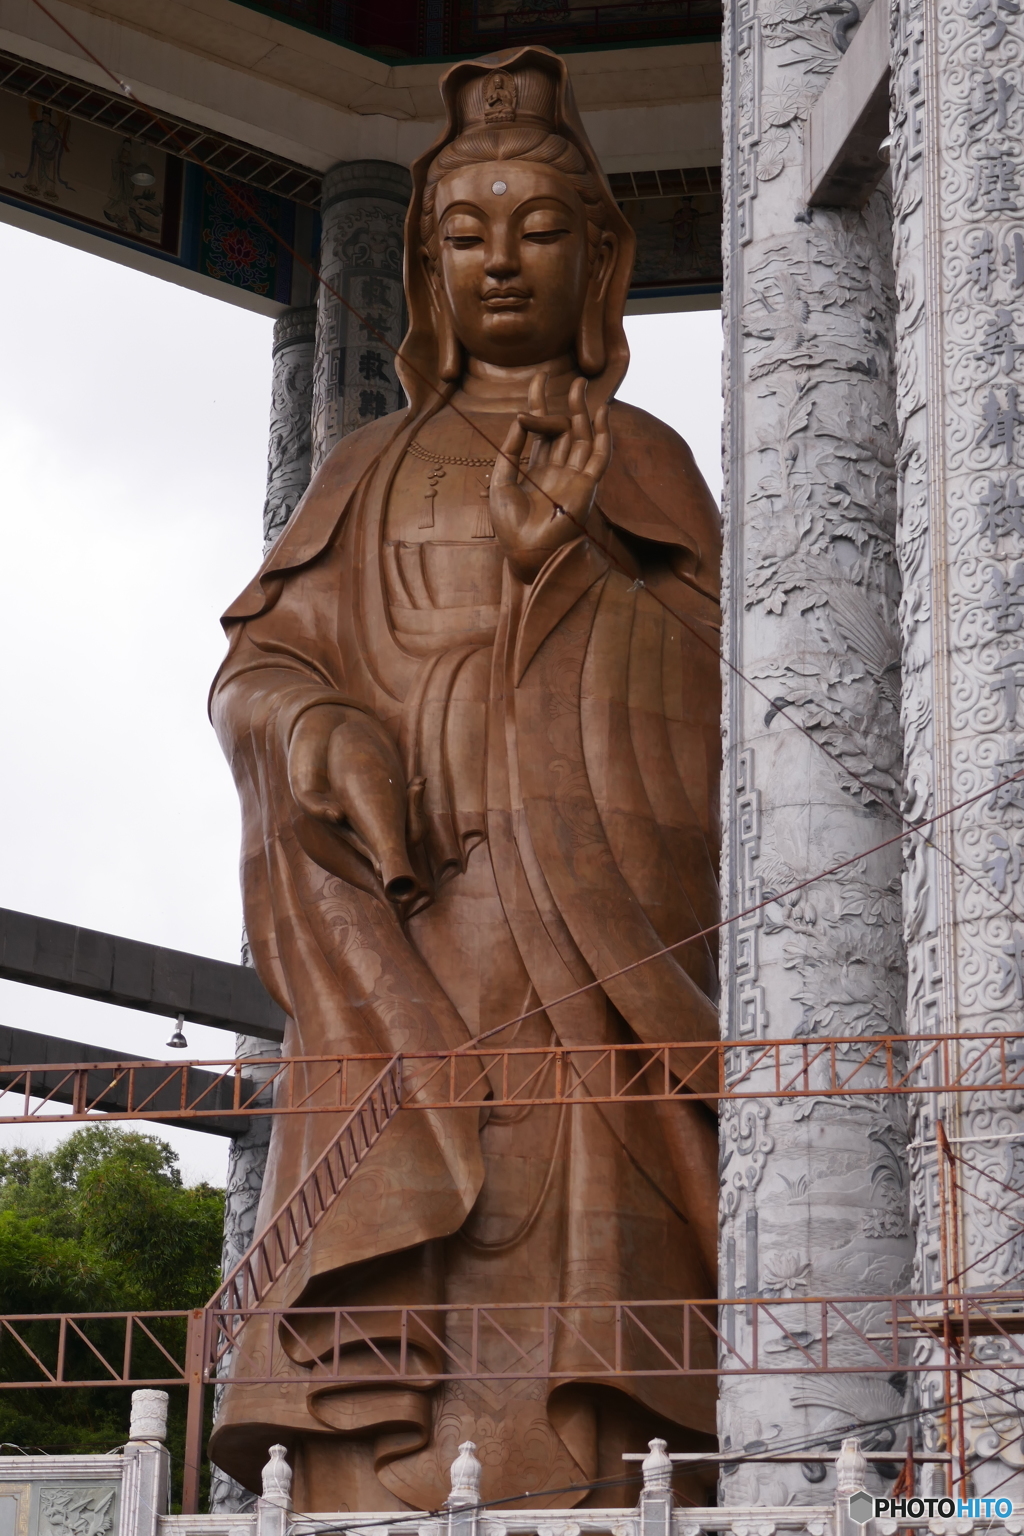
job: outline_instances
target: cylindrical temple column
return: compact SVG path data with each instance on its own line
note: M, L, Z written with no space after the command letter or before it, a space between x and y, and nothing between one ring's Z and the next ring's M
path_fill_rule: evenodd
M253 1116L248 1131L230 1141L226 1184L221 1273L225 1277L246 1253L255 1236L256 1216L266 1165L273 1118L269 1116ZM240 1513L254 1507L257 1495L211 1462L209 1509L212 1514ZM277 1043L260 1038L237 1035L235 1045L236 1057L250 1059L245 1076L257 1083L269 1078L280 1052ZM214 1389L214 1416L216 1420L222 1389ZM249 953L247 943L243 948L243 958ZM260 1059L267 1062L266 1068L259 1065Z
M923 820L942 815L924 837L909 840L905 895L909 1030L926 1035L1020 1030L1024 1019L1024 780L1014 780L1024 769L1024 392L1024 8L1008 0L976 4L898 0L893 12L893 168L898 317L900 520L907 814ZM942 1317L941 1292L975 1292L970 1352L981 1370L916 1375L926 1446L953 1446L957 1492L1024 1500L1024 1465L1017 1394L1024 1390L1020 1337L976 1313L1000 1314L1010 1287L1019 1303L1024 1235L1024 1094L989 1087L1019 1068L1020 1054L951 1042L922 1069L930 1074L937 1059L975 1091L941 1096L922 1094L912 1111L916 1276L922 1311ZM950 1364L940 1338L921 1335L916 1364ZM941 813L981 795L951 816Z
M311 417L316 308L308 307L286 311L274 324L272 390L266 497L263 514L264 550L268 550L288 523L311 477ZM253 1117L248 1131L230 1142L226 1185L222 1274L226 1275L243 1256L255 1236L256 1213L266 1165L272 1120L269 1116ZM211 1469L210 1511L219 1514L238 1512L254 1504L256 1496L214 1465ZM267 1059L268 1068L250 1067L247 1075L256 1082L270 1074L270 1063L280 1055L279 1047L272 1041L237 1035L235 1057ZM242 941L242 964L252 964L247 941Z
M268 549L283 529L308 485L311 473L311 423L314 355L317 311L315 306L288 310L274 324L272 393L266 498L263 515L264 545Z
M311 473L311 416L314 348L317 310L312 307L288 310L274 324L272 391L266 498L263 516L265 549L270 547L286 526L308 484ZM257 1116L243 1136L231 1140L226 1195L223 1269L226 1274L242 1256L251 1241L269 1142L271 1118ZM236 1039L236 1056L273 1058L280 1054L276 1043L240 1035ZM252 965L248 942L243 939L242 964ZM259 1067L249 1074L259 1080Z
M273 1120L271 1115L253 1116L248 1130L231 1140L228 1164L222 1261L222 1274L226 1276L248 1251L256 1234L255 1222L265 1169ZM255 1084L267 1082L273 1074L275 1065L280 1057L280 1046L275 1042L256 1037L237 1035L235 1057L248 1061L244 1075Z
M405 314L403 287L403 225L411 187L408 170L392 162L369 160L342 163L331 168L324 177L321 205L322 239L312 417L314 471L337 441L352 430L401 407L406 402L394 368L394 353L404 336Z
M722 1364L735 1371L754 1356L766 1369L818 1367L827 1333L830 1360L843 1365L878 1362L866 1340L881 1312L860 1299L827 1318L803 1298L876 1296L906 1288L909 1272L905 1115L899 1098L837 1096L825 1060L801 1073L804 1045L822 1037L849 1037L838 1058L845 1070L864 1053L861 1040L902 1030L904 997L899 845L871 851L899 830L900 745L895 497L894 312L888 197L878 191L863 210L805 208L803 181L804 128L810 107L841 58L858 8L797 6L763 9L753 0L727 4L725 127L726 632L723 904L725 917L756 909L724 930L722 1015L730 1077L764 1096L724 1103L722 1117L721 1296L745 1301L722 1309ZM800 1376L725 1375L719 1399L722 1450L824 1453L857 1428L867 1451L900 1447L905 1427L876 1424L904 1411L899 1374L823 1374L813 1369ZM828 1503L834 1471L811 1461L799 1466L743 1465L723 1476L721 1498L728 1504ZM808 1097L772 1097L773 1070L754 1063L764 1040L796 1040L781 1050L787 1078ZM874 1463L869 1486L882 1493L897 1468ZM803 890L785 894L813 875L854 859ZM883 1081L872 1066L857 1078L860 1087Z

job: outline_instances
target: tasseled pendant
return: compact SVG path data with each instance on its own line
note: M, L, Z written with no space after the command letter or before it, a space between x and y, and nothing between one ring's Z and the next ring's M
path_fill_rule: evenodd
M421 517L419 524L420 529L428 529L435 527L434 510L434 504L437 493L437 483L439 479L444 477L445 472L442 464L438 464L428 472L429 488L424 497L427 504Z
M473 538L494 538L494 531L489 508L489 487L485 480L484 486L480 493L476 522L473 533Z

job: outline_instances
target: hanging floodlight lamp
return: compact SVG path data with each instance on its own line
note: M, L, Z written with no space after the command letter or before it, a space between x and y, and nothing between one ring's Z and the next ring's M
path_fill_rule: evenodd
M184 1017L183 1013L178 1013L176 1027L171 1037L167 1040L166 1044L168 1048L182 1049L187 1047L187 1040L183 1031Z

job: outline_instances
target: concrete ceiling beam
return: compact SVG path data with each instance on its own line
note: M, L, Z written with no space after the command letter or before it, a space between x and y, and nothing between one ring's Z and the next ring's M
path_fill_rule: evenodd
M886 161L880 157L880 146L889 133L889 86L890 64L889 11L887 4L874 3L854 35L848 49L825 88L812 107L807 124L807 152L805 158L805 198L808 206L844 206L858 208L865 204L886 172Z
M49 0L55 16L137 90L146 104L320 172L341 160L375 158L407 165L436 137L440 122L437 62L391 63L227 0ZM584 50L566 55L580 109L594 136L607 172L716 164L720 155L721 47L714 41ZM0 0L0 48L108 89L112 84L30 0Z
M269 995L252 968L148 944L6 909L0 909L0 978L169 1017L275 1041L282 1040L286 1016Z

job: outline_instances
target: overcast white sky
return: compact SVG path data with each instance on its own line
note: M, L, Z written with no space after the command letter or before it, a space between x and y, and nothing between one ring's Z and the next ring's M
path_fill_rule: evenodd
M0 289L6 295L0 365L0 522L8 572L0 612L0 708L5 726L0 771L0 905L222 959L238 959L241 916L237 882L238 813L233 783L206 717L206 693L225 646L217 617L259 564L270 380L271 320L0 223ZM720 314L711 312L627 320L633 362L620 395L667 420L687 438L716 496L720 493ZM169 1020L0 981L0 1019L15 1026L165 1059ZM159 1127L180 1153L186 1177L224 1182L227 1142L202 1133ZM188 1025L189 1055L211 1059L231 1054L232 1035ZM0 1145L50 1146L59 1131L0 1126Z

